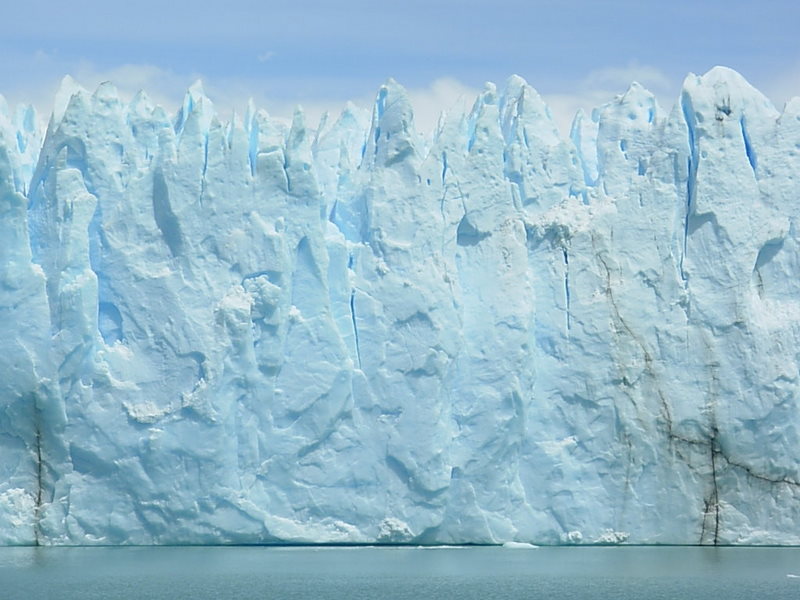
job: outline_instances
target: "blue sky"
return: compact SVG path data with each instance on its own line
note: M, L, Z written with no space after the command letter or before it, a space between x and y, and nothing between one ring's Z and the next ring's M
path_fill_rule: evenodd
M512 72L523 76L547 98L558 118L564 122L578 106L590 107L614 97L635 78L656 93L664 104L672 103L687 72L702 73L718 63L735 68L780 105L791 95L800 95L800 2L767 0L757 3L734 0L651 2L627 0L585 1L515 0L407 1L345 0L337 3L306 0L214 3L142 0L121 5L117 2L39 0L4 8L0 53L0 90L10 101L31 100L46 111L62 76L69 72L88 88L110 78L128 95L140 87L171 108L176 108L186 87L201 77L207 92L223 110L242 109L248 96L274 114L288 114L295 103L302 103L313 117L325 108L335 109L349 99L366 105L382 81L392 76L410 89L424 127L460 94L473 95L488 80L502 83Z

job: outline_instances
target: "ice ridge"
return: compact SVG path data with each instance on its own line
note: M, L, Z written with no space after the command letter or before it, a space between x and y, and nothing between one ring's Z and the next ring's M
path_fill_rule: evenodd
M299 109L288 126L251 105L245 115L223 123L199 83L192 86L175 118L141 94L124 103L110 83L90 93L67 78L45 130L30 106L13 111L0 102L0 339L0 544L439 543L525 543L800 544L799 348L800 344L800 99L778 111L736 72L720 67L685 80L679 100L668 113L637 83L589 116L579 113L568 138L561 137L541 96L518 76L501 90L488 84L470 111L444 116L431 139L416 132L410 97L394 80L380 87L371 115L353 107L311 129Z

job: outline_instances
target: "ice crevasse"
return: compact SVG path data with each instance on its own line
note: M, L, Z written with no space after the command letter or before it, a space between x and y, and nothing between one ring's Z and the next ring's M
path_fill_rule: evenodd
M540 95L516 76L500 91L488 84L470 111L449 114L430 138L417 134L407 94L392 80L380 88L371 116L353 107L311 129L298 110L290 127L255 109L223 123L199 85L191 87L176 117L141 95L124 103L109 83L90 93L66 83L45 129L31 108L0 111L0 544L345 543L531 543L800 544L800 276L800 98L779 111L736 72L718 67L702 76L689 75L672 110L662 112L653 95L637 84L589 116L578 114L569 139L560 135Z

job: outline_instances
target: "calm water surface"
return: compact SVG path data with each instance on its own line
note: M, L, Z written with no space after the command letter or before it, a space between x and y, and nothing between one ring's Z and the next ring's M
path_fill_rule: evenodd
M249 598L285 600L350 599L537 599L740 599L800 598L800 548L737 548L623 547L508 549L492 547L440 548L192 547L139 547L131 548L0 548L0 598L11 599L230 599Z

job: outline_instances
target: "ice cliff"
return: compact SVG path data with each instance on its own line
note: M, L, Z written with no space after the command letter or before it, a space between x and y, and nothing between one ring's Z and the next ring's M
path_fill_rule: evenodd
M270 543L278 542L799 544L800 540L800 229L800 98L779 111L731 69L716 68L703 76L689 76L672 111L662 112L652 94L636 84L589 117L578 114L569 140L559 134L540 95L516 76L500 92L489 84L468 113L447 116L430 139L416 133L408 96L394 81L380 88L371 117L350 106L335 120L310 129L299 110L289 128L254 108L224 123L198 85L190 89L176 118L141 95L124 104L109 83L90 93L66 83L45 132L31 108L0 112L0 544Z

